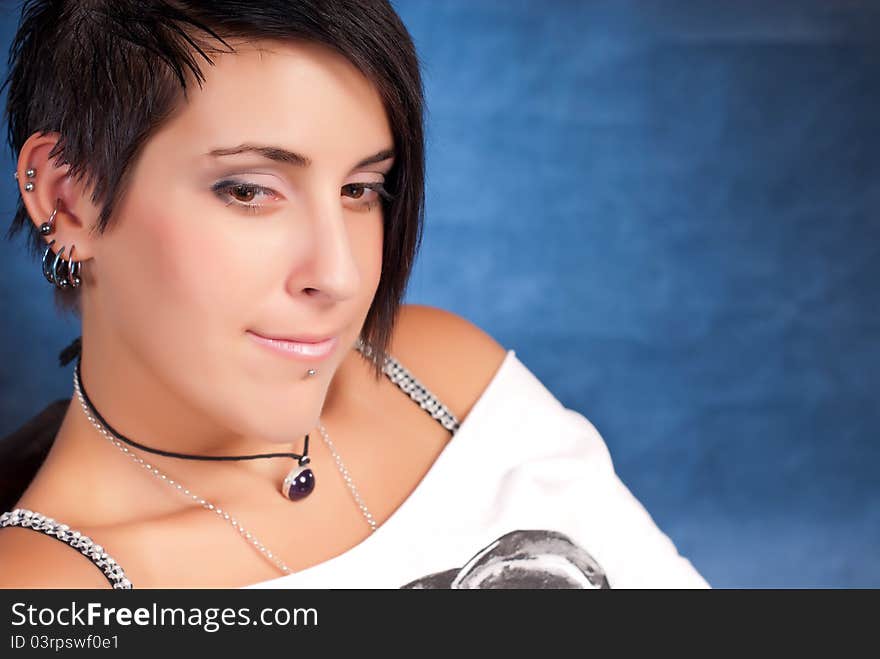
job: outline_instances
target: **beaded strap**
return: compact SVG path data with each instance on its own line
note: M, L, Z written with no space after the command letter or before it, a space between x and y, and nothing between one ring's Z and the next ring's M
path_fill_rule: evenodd
M58 523L53 519L31 510L18 508L0 515L0 527L17 526L41 532L67 544L78 550L95 564L102 572L114 589L132 589L133 587L116 561L106 553L102 547L77 531L72 530L65 524Z
M406 368L391 355L387 354L382 369L389 379L410 396L423 409L448 430L455 434L461 424L448 408L442 403ZM374 351L359 338L356 348L367 357L373 359Z

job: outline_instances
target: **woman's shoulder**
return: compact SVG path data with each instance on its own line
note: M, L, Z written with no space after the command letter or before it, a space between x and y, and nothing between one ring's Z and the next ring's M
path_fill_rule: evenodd
M110 588L110 584L89 558L60 540L28 528L10 526L0 529L0 588L38 589L43 588L72 588L81 589Z
M436 307L419 304L406 304L401 307L388 352L426 386L462 421L491 382L507 355L507 349L478 325L455 313Z

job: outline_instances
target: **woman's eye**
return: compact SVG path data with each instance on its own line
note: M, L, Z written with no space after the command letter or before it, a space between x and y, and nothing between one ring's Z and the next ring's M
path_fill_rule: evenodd
M361 202L359 206L363 208L369 209L373 207L380 197L390 201L394 197L384 187L382 183L378 182L374 183L354 183L343 186L343 192L348 194L348 196Z
M252 187L241 185L231 187L230 193L237 201L246 202L252 201L257 191Z
M270 200L276 197L274 190L254 184L230 180L224 180L215 184L212 189L217 196L228 206L236 206L250 212L257 212L264 206L260 203L252 203L256 199L266 199Z
M223 180L213 185L212 189L216 196L224 202L226 206L232 206L254 213L259 212L265 204L256 202L263 200L270 201L278 197L274 190L255 184L232 180ZM356 183L348 184L342 187L343 194L357 201L358 208L369 210L374 207L380 198L390 201L395 197L387 191L381 181L372 183Z

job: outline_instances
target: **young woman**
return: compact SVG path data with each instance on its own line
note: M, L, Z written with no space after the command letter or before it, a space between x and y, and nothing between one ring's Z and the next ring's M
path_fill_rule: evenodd
M606 447L590 421L561 405L508 349L465 320L436 308L400 304L421 235L424 177L422 84L412 40L386 0L276 0L246 5L222 0L26 1L12 51L7 110L21 201L12 229L25 229L62 306L79 315L83 332L66 357L76 357L71 397L1 444L9 509L0 519L0 585L7 587L599 587L707 585L615 475ZM34 474L24 464L41 432L53 441Z

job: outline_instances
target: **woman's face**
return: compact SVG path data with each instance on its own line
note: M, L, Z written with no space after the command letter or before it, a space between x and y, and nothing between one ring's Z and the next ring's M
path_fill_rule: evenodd
M379 194L367 186L381 186L393 164L387 153L371 164L358 164L395 146L382 101L373 86L344 57L315 44L264 43L237 46L237 54L216 55L215 66L206 66L203 89L191 84L185 105L148 142L133 168L129 190L118 210L118 223L94 244L90 275L95 285L84 293L83 314L114 334L134 363L143 365L184 404L205 414L231 432L262 441L289 442L316 423L332 376L357 339L379 283L383 240L383 211ZM319 362L307 362L281 355L256 341L251 333L283 337L339 337L334 352ZM317 376L303 377L309 368L317 368Z

